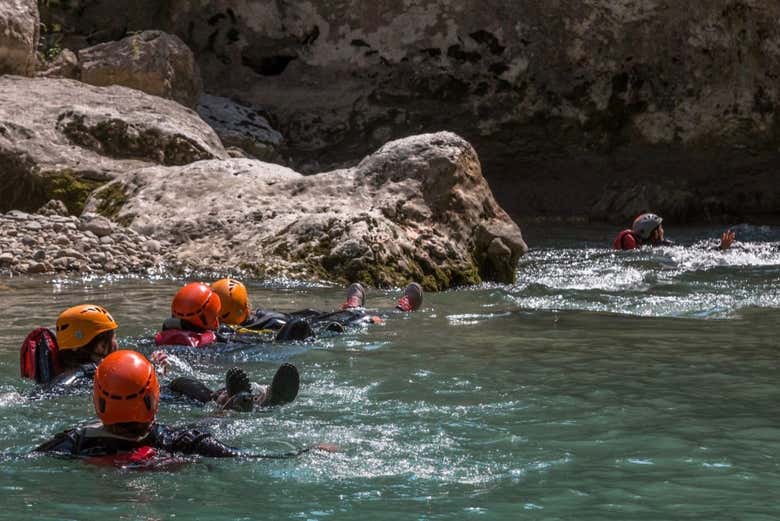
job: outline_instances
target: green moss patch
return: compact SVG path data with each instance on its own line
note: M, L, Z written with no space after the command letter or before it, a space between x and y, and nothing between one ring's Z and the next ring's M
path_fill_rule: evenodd
M118 182L114 182L95 192L94 197L97 202L96 212L112 220L116 220L119 213L129 199L124 186Z
M77 215L81 213L90 194L95 190L104 184L104 182L81 178L78 174L69 169L57 172L48 172L40 174L38 178L39 189L43 195L43 202L53 199L57 199L63 202L67 208L70 214Z

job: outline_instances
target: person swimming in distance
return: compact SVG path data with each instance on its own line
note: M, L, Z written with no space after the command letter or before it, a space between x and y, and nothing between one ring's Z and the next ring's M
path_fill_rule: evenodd
M626 229L620 232L613 242L612 249L621 250L628 250L637 249L645 245L654 246L668 246L674 244L665 238L664 229L662 225L663 219L657 215L652 213L643 213L634 220L630 229ZM736 238L735 231L728 229L721 236L720 242L716 249L722 251L729 249Z

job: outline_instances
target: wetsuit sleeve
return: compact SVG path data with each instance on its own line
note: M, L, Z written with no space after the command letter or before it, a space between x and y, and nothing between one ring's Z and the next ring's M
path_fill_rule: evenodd
M253 330L262 330L266 329L277 330L281 328L284 324L290 320L291 315L279 312L261 309L255 309L250 316L244 323L240 324L242 328Z
M241 452L237 449L226 445L213 437L211 434L202 432L194 429L185 429L177 430L162 427L158 435L158 442L157 447L171 452L176 452L184 454L193 454L210 457L236 457L241 456Z
M42 452L62 454L75 455L77 451L78 443L78 435L76 429L72 429L56 435L51 439L43 443L34 449L34 452Z
M75 370L60 374L48 383L43 386L42 390L47 393L64 394L81 389L91 388L96 368L94 363L84 364Z

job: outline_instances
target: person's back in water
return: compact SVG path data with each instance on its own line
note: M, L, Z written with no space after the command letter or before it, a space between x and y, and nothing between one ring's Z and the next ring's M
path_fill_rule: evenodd
M156 415L160 401L160 389L154 366L142 355L134 351L124 350L112 353L103 359L96 370L93 385L93 406L101 423L65 430L40 445L33 451L63 456L84 457L93 463L150 468L172 461L170 457L177 454L213 457L278 458L294 457L315 448L330 452L337 450L333 445L321 444L280 455L250 454L220 442L209 433L193 428L175 428L156 423Z
M96 424L70 429L56 435L51 439L37 447L34 451L76 456L104 456L133 451L147 447L172 453L191 454L213 457L234 457L239 455L239 451L218 441L210 434L191 428L177 429L154 422L149 425L115 425L111 429L101 424Z

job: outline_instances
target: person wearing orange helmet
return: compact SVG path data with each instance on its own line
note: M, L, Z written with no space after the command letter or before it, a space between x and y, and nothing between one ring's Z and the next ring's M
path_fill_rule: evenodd
M274 331L276 341L286 341L303 340L313 337L320 332L343 332L347 327L382 322L381 318L365 310L366 289L359 283L353 283L347 289L346 299L338 311L326 312L307 309L287 313L259 308L251 312L246 288L240 281L230 278L225 278L214 282L211 287L220 298L222 308L220 312L220 323L229 327L220 331L227 337L236 331L253 332ZM423 292L422 287L416 283L411 283L406 288L403 295L397 302L396 309L403 311L413 311L419 308L422 302Z
M56 322L56 335L46 328L39 328L30 333L23 343L20 355L21 375L46 385L51 389L74 386L80 383L90 382L97 363L118 348L115 335L118 325L110 313L102 306L91 304L83 304L66 309L60 314Z
M34 451L93 457L122 454L129 455L128 463L147 458L157 450L162 450L172 453L195 454L218 457L233 457L239 455L239 451L216 440L209 434L189 429L176 430L159 424L155 421L160 399L160 388L154 367L143 355L134 351L122 350L108 355L96 369L93 387L93 404L100 423L64 431L37 447Z
M247 290L244 284L237 280L232 278L224 278L218 280L211 284L211 288L219 297L221 304L219 319L221 323L229 325L241 325L249 318L251 311Z
M100 422L77 428L68 429L38 446L34 451L92 458L94 463L106 463L121 466L151 466L162 457L178 454L214 457L269 457L273 456L247 454L214 438L211 434L192 428L174 428L157 423L156 416L160 400L160 388L154 367L143 355L134 351L123 350L112 353L103 359L95 373L93 388L93 405ZM295 456L311 449L304 449L280 457ZM323 445L315 448L332 451L332 446Z
M219 296L206 284L199 282L194 282L186 285L177 292L172 301L171 310L172 316L163 323L162 330L156 333L155 342L158 346L169 345L181 345L193 347L206 347L221 339L216 332L219 325L219 316L221 305Z

